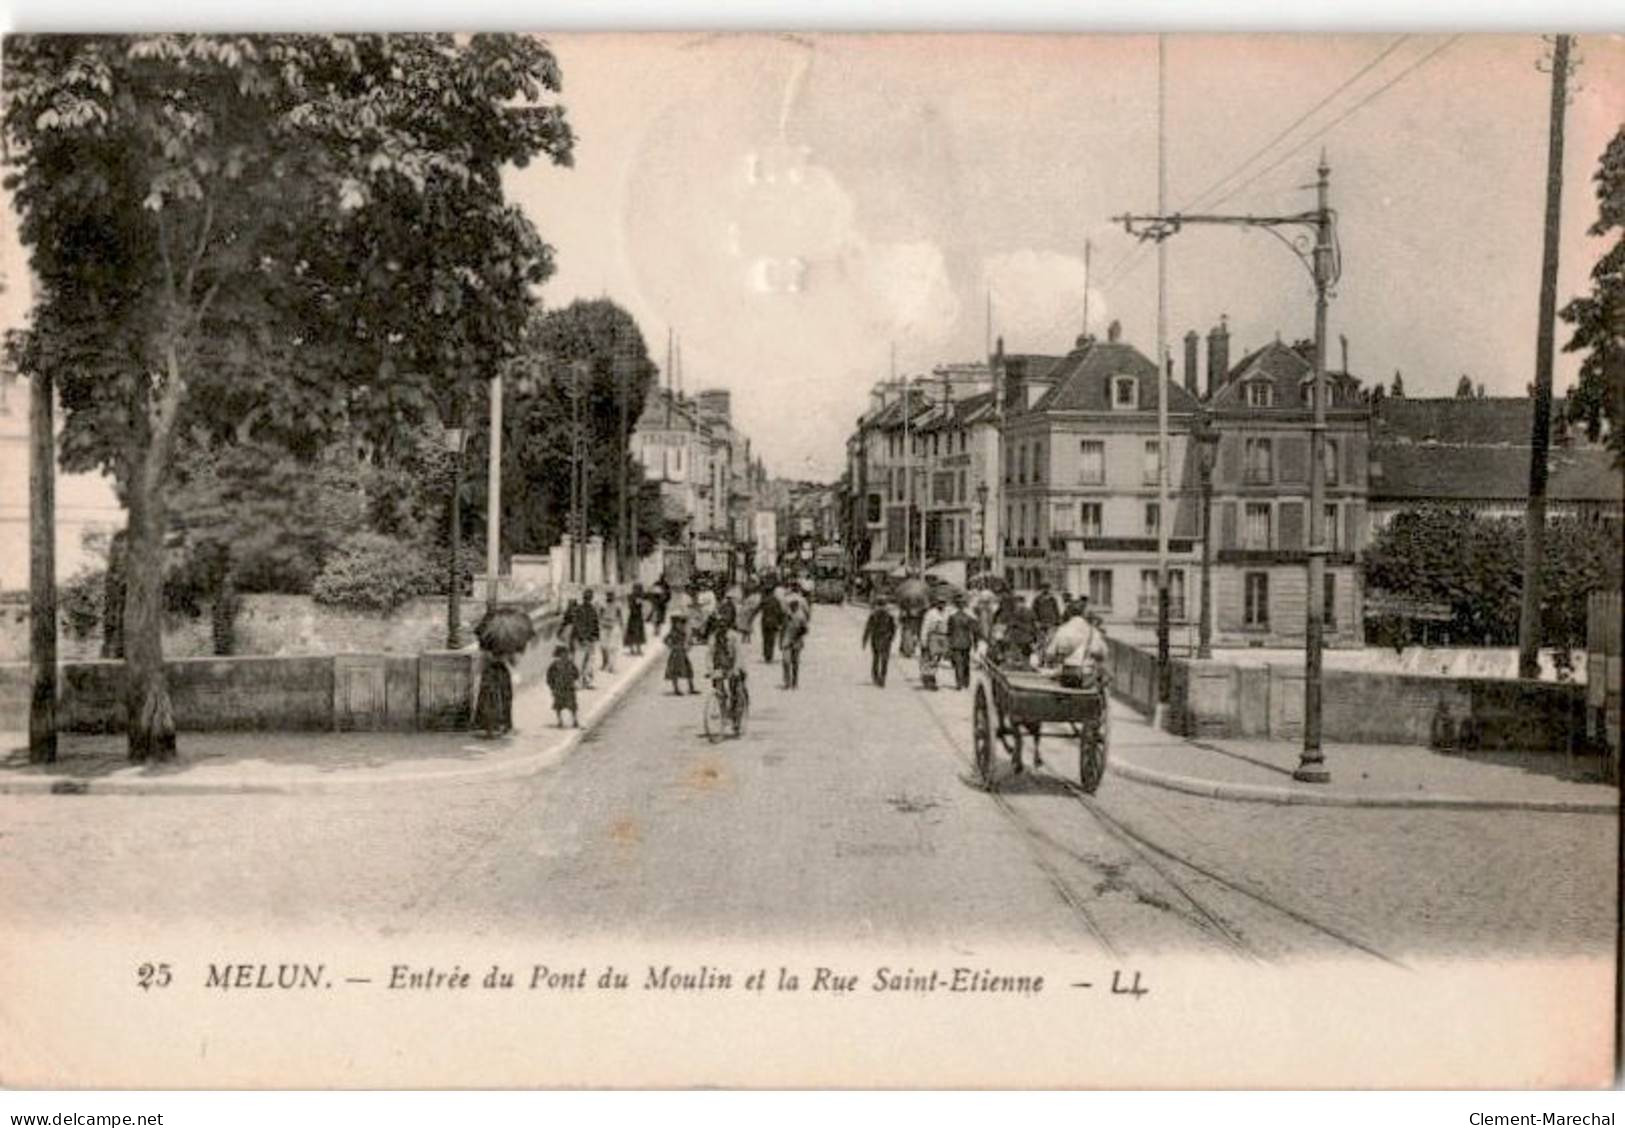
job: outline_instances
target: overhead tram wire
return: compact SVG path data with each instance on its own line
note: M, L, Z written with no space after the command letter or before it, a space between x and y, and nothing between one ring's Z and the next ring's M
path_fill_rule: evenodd
M1189 211L1198 206L1218 207L1273 171L1314 141L1330 131L1388 90L1414 73L1461 38L1458 33L1422 56L1333 119L1310 134L1269 164L1209 204L1205 197L1231 180L1299 126L1370 72L1410 37L1401 36L1267 143L1179 210ZM1132 275L1146 259L1148 245L1140 242L1109 269L1100 286L1104 290Z
M1398 36L1355 73L1346 79L1226 174L1210 184L1182 207L1180 211L1190 211L1201 205L1215 192L1244 171L1305 122L1379 65L1412 36L1403 34Z
M1462 38L1461 33L1452 36L1425 54L1328 123L1301 141L1268 166L1256 173L1208 206L1215 207L1227 202L1246 188L1272 172L1316 140L1333 129L1406 78L1415 73Z

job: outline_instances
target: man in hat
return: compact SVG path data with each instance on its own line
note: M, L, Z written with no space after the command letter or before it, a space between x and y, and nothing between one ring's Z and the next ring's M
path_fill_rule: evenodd
M877 595L874 601L874 606L866 621L860 646L870 648L872 653L871 676L875 685L885 687L891 649L897 630L897 621L889 609L885 595Z
M981 634L980 622L968 611L966 597L962 592L954 596L954 607L947 620L947 642L948 652L954 672L956 690L963 690L970 683L970 656L976 640Z
M769 580L764 586L759 609L762 637L762 656L764 662L771 663L774 659L774 653L779 634L784 624L785 612L779 589L775 581Z
M948 616L943 595L939 593L932 596L930 607L923 616L920 627L921 636L920 663L922 683L927 689L937 690L936 670L942 658L946 655L948 647Z
M1062 620L1061 605L1057 600L1048 581L1042 581L1039 594L1034 598L1032 611L1038 628L1040 638L1046 644Z
M592 689L593 656L601 634L598 610L593 601L593 592L590 588L583 591L581 602L574 609L572 623L572 640L576 648L581 673L580 686L584 689Z
M1044 647L1045 664L1060 664L1060 684L1074 689L1097 684L1106 663L1108 653L1104 634L1090 621L1086 598L1080 598L1069 608L1067 620L1059 626L1051 640Z

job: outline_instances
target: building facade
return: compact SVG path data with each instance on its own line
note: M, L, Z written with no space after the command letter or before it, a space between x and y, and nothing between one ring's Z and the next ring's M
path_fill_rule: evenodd
M1083 336L1069 355L1059 358L1003 357L1004 425L1003 481L1004 578L1018 589L1030 590L1047 581L1058 590L1087 596L1109 626L1121 628L1156 624L1160 532L1167 521L1171 611L1176 622L1194 616L1195 564L1198 560L1196 491L1187 456L1188 435L1198 406L1194 396L1164 377L1168 413L1169 511L1164 514L1159 492L1158 373L1152 361L1122 339L1115 322L1105 341Z
M1319 601L1327 646L1359 646L1363 643L1360 558L1367 539L1368 406L1355 379L1345 372L1328 372L1323 511L1327 555L1323 591L1308 592L1310 426L1313 416L1313 363L1302 351L1276 341L1243 357L1209 395L1207 405L1219 435L1213 478L1214 640L1220 646L1297 646L1305 636L1308 599Z

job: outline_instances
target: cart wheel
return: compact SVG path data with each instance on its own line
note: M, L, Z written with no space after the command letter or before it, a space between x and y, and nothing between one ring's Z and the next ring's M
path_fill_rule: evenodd
M1080 785L1085 792L1092 794L1096 791L1105 774L1107 753L1105 740L1098 724L1085 724L1080 735Z
M721 702L714 690L706 695L702 717L704 732L709 741L715 743L720 740L723 735Z
M994 739L986 694L982 688L977 688L973 709L973 738L975 767L984 785L992 787L994 762L993 751Z

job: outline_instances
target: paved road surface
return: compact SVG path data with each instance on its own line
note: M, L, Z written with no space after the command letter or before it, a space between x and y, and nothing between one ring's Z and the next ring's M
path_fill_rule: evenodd
M1075 758L1053 747L1050 773L1013 782L994 798L969 779L969 694L919 690L913 664L897 660L887 689L870 686L857 609L819 607L798 691L778 689L777 668L749 659L754 705L748 735L712 746L700 732L700 703L650 676L564 763L530 779L412 791L306 796L0 796L0 878L10 918L26 926L120 914L145 921L339 928L360 938L443 933L493 937L758 938L951 944L1023 939L1059 952L1209 952L1251 959L1348 954L1397 960L1458 952L1611 953L1614 928L1614 821L1594 815L1284 808L1196 799L1109 777L1095 800L1068 786ZM1116 735L1129 740L1137 719L1117 713Z

